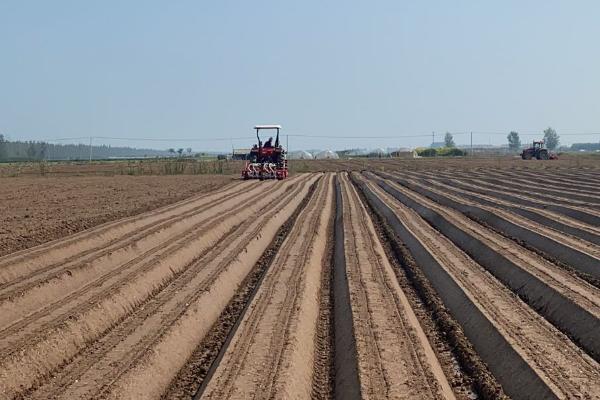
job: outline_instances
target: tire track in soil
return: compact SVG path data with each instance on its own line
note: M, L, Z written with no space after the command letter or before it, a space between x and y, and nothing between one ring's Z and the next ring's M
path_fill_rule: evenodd
M315 195L309 202L278 252L229 346L202 394L201 398L244 398L265 399L280 397L308 398L312 392L314 359L319 311L318 295L321 285L322 271L328 261L326 254L326 239L332 206L332 175L330 174L319 182Z
M384 191L370 183L369 188L390 207L410 232L425 246L428 251L484 314L526 362L544 381L559 399L571 397L592 398L600 391L600 365L588 356L565 336L515 296L501 283L486 273L485 269L477 264L446 238L429 225L415 212L407 208ZM543 347L544 355L539 353Z
M441 366L422 329L413 311L407 298L398 283L381 245L377 240L377 235L368 214L347 175L341 174L342 199L344 214L344 226L346 262L357 348L361 394L363 398L377 398L414 397L438 399L455 397Z
M148 292L146 299L152 299L156 294L160 292L172 282L170 281L179 279L180 283L182 275L185 276L189 275L189 269L187 271L184 263L181 268L176 271L171 269L170 275L167 279L160 282L158 286ZM128 307L124 309L125 312L130 313L137 310L138 313L143 312L147 300L145 300L142 298L133 304L132 307ZM104 332L102 332L102 328L99 332L93 334L100 338L102 338L106 333L110 333L113 328L124 321L122 318L118 318L112 323L107 326ZM95 302L86 301L78 307L83 307L83 309L88 309L97 314L100 310L97 309ZM23 347L29 343L26 351L36 353L36 346L31 346L31 342L24 341ZM192 259L192 264L196 263L196 266L198 263L198 258L205 257L207 253L205 252ZM66 321L70 321L69 317L70 313L65 313L62 318ZM61 340L66 340L70 338L66 337L66 338L61 335L57 337ZM288 197L292 197L294 192L286 191ZM90 339L85 340L91 344L94 345L98 342L90 342ZM64 361L61 362L64 363L69 361L70 356L65 356L68 358ZM44 337L45 341L52 340L52 337L48 338ZM30 363L35 367L38 368L40 367L36 367L37 362ZM232 226L234 233L236 227L234 223ZM92 317L89 322L94 323L95 320ZM100 300L103 298L101 294L98 294ZM63 322L59 322L58 326L65 323ZM54 345L53 340L48 343ZM6 368L7 364L5 359L4 365ZM114 289L112 292L108 291L107 293L114 293ZM93 353L94 348L90 347L90 348ZM167 270L171 267L166 266ZM70 323L65 326L68 328ZM267 201L266 207L269 206ZM230 241L235 239L234 236ZM304 182L307 179L303 178ZM124 314L123 313L124 317L128 314ZM57 334L60 335L60 330ZM293 182L291 180L290 186ZM284 191L283 188L279 190ZM18 367L19 363L15 366ZM128 284L132 284L129 281ZM134 284L133 287L137 287ZM5 370L1 372L7 372ZM143 289L144 285L141 286ZM184 273L188 273L187 275ZM91 314L92 316L95 314ZM228 233L231 234L231 232Z

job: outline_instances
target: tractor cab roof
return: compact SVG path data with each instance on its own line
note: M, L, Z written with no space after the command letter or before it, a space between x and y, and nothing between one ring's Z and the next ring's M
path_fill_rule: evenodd
M277 129L277 130L281 129L281 126L279 125L257 125L253 128L257 130L262 129Z

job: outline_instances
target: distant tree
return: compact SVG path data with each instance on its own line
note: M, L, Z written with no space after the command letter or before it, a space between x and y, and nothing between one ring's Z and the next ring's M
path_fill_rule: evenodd
M171 154L173 154L173 156L176 152L177 151L173 148L169 148L167 151Z
M589 151L596 151L600 150L600 143L596 142L594 143L575 143L570 146L569 150L572 151L582 151L580 150Z
M446 148L447 147L455 147L455 142L454 144L453 136L450 132L446 132L444 140Z
M191 156L192 150L191 146L190 148L189 146L186 150L189 156L190 154Z
M509 148L511 151L515 151L520 149L521 147L521 143L519 135L519 133L514 131L511 131L507 136Z
M36 157L37 152L35 143L33 142L29 142L26 153L29 160L34 160Z
M184 150L183 148L179 148L177 151L177 152L179 155L181 157Z
M7 142L3 134L0 134L0 161L4 160L7 156Z
M48 150L48 144L45 142L40 142L39 145L39 159L43 160L46 159L47 154Z
M559 142L559 136L553 128L549 127L544 131L544 141L548 149L553 150L558 146Z

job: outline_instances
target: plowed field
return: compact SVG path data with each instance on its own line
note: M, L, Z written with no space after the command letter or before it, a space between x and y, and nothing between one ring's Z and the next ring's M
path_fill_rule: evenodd
M206 189L186 199L0 257L0 398L65 399L109 398L120 399L284 399L479 399L600 399L600 171L563 168L531 172L489 167L464 171L384 169L360 172L305 173L280 182L243 181Z

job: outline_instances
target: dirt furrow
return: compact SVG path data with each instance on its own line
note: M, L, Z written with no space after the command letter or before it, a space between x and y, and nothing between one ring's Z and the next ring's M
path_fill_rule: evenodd
M578 174L574 173L570 174L568 179L563 179L556 175L555 171L541 171L534 173L530 171L498 170L495 169L488 172L490 177L514 180L521 184L527 184L532 182L536 182L540 185L555 190L578 194L589 195L597 197L598 195L596 191L597 187L590 186L585 183L581 184L578 180Z
M312 179L301 184L281 198L289 204L276 206L272 214L266 215L269 206L254 211L254 218L249 218L235 229L233 234L221 241L206 255L192 264L178 277L109 333L80 355L46 385L36 392L41 398L51 392L63 398L115 395L113 386L126 384L126 388L118 387L115 394L139 398L158 397L191 353L197 343L210 328L253 264L258 258L282 222L280 218L289 216L290 208L294 208L307 192ZM149 380L147 375L152 368L159 368L158 377ZM244 259L240 259L239 254L245 254Z
M87 347L94 355L96 339L103 338L108 333L133 311L143 315L146 303L166 288L175 280L179 282L193 264L202 271L203 264L199 260L205 259L215 244L219 244L220 236L235 234L226 243L235 239L236 229L242 220L253 221L252 215L260 215L271 207L270 203L273 199L268 196L264 200L250 206L245 205L244 212L232 213L232 218L222 218L220 227L215 226L204 235L187 242L182 248L180 254L171 258L150 260L154 265L134 280L125 279L115 283L114 288L96 293L91 302L88 298L60 316L50 325L40 331L40 336L32 336L23 341L24 352L17 352L14 356L3 359L0 375L2 382L5 378L15 380L10 384L23 385L19 390L41 383L41 377L68 360ZM279 185L279 194L286 193L290 199L298 191L289 191L296 182L290 181L289 185ZM15 379L11 371L18 372L19 379ZM27 370L20 368L23 363L29 366Z
M246 206L243 196L219 204L219 212L211 210L187 217L185 222L164 230L157 234L139 238L137 242L126 246L118 252L110 252L104 257L99 257L76 268L66 265L62 268L64 273L50 280L41 279L19 287L11 298L0 302L1 315L0 320L0 340L27 325L32 328L31 322L43 316L48 320L51 311L62 305L70 303L80 295L91 296L94 290L105 290L109 282L118 282L120 274L128 274L129 280L160 258L164 259L186 245L188 241L206 234L224 216L234 216ZM266 196L277 190L275 185L262 192Z
M276 256L244 318L211 379L202 394L202 398L252 398L269 399L275 396L295 398L309 398L313 390L312 386L315 362L314 358L319 310L319 292L321 285L322 270L329 261L326 251L327 234L332 214L332 176L329 175L319 183L316 193L301 214L297 223L292 229Z
M470 176L469 178L479 183L486 183L507 192L518 194L523 194L538 201L542 201L575 207L580 209L584 209L595 215L600 215L600 206L597 199L587 196L579 196L572 194L567 194L564 192L551 190L541 187L536 187L533 191L530 185L512 183L508 178L504 179L500 179L490 178L486 176Z
M214 216L212 210L216 204L212 202L208 204L203 204L190 210L152 222L133 231L125 230L123 237L120 227L115 233L112 229L96 238L96 246L70 256L69 253L84 248L85 244L78 244L65 249L64 258L57 257L52 250L48 256L11 264L10 269L14 271L27 271L35 264L36 268L28 274L17 277L5 283L0 289L0 302L10 301L32 289L38 289L45 285L54 285L58 282L64 283L61 279L67 277L69 281L73 282L73 287L79 287L85 279L110 270L109 266L130 260L133 255L138 254L143 257L158 251L164 246L166 240L173 240L175 233L197 228L199 224ZM62 288L44 296L34 296L41 305L70 291ZM236 195L242 194L247 190L242 190L216 199L223 204L233 204ZM101 238L106 238L108 242L103 242ZM149 214L148 219L153 220ZM79 278L79 282L74 282Z
M427 198L389 181L378 181L383 188L403 203L414 209L431 224L448 237L472 258L491 272L501 281L522 297L530 305L548 319L551 323L571 337L595 359L600 358L598 337L595 332L600 328L600 290L548 261L494 232L474 222L460 213L438 205Z
M272 241L256 262L250 273L246 277L226 307L176 376L171 382L167 390L160 397L164 399L182 399L199 398L208 382L214 373L228 346L233 338L242 319L263 280L266 273L272 264L279 250L287 238L292 228L296 223L300 214L312 198L317 185L313 183L308 192L289 218L279 227ZM319 366L319 370L329 373L330 367L325 365L324 369ZM319 354L319 359L322 360L323 356ZM321 396L315 398L330 398ZM322 311L327 311L325 307Z
M600 224L600 216L593 210L578 205L576 206L562 203L547 199L541 201L538 198L532 197L530 191L526 192L512 191L506 188L475 179L466 175L453 174L451 175L440 174L432 179L442 177L450 180L447 182L452 185L456 184L460 186L466 184L470 185L470 190L475 190L481 193L490 194L499 198L543 210L547 209L572 218L583 224L596 229Z
M580 170L570 171L566 174L564 170L560 170L553 173L551 177L556 178L562 182L576 182L590 188L595 189L600 189L600 176L596 175L581 174Z
M428 224L416 213L373 184L368 185L392 210L406 227L426 248L428 252L434 256L438 263L460 286L467 296L493 324L531 369L538 375L557 397L562 398L577 396L592 398L600 391L600 366L582 351L565 336L512 294L506 287L451 242ZM506 373L497 373L500 377ZM545 351L540 354L542 347Z
M194 250L199 254L209 247L211 243L219 239L215 227L230 218L236 217L247 206L241 197L237 202L232 201L221 204L221 214L209 213L189 228L181 226L182 232L173 232L160 244L136 257L137 252L133 251L121 258L108 258L97 268L69 274L63 279L57 279L44 286L36 287L29 292L23 293L14 300L0 304L2 327L0 331L0 346L9 346L14 352L21 347L13 340L30 343L27 338L34 333L51 327L57 319L57 315L70 318L86 311L74 307L80 303L89 309L103 299L123 282L133 281L162 263L167 262L169 257L174 257L187 249L190 243L198 242L198 247ZM262 193L265 197L272 196L277 186L273 186ZM177 270L178 266L170 266L171 270Z
M535 174L524 171L493 170L488 172L490 176L497 177L503 179L510 179L522 184L530 184L533 182L543 187L547 187L564 192L566 194L570 193L597 196L600 187L591 186L577 182L577 177L571 177L571 179L565 180L558 178L553 174Z
M0 257L0 289L4 289L29 276L33 276L74 261L111 245L122 244L124 239L130 239L131 234L142 233L147 229L157 227L175 217L180 217L185 211L193 213L211 206L216 202L231 198L245 192L248 188L246 183L239 183L226 186L220 190L192 197L177 203L134 216L107 223L65 238L43 244L39 246Z
M596 281L600 282L600 248L596 245L548 228L541 224L521 218L513 213L505 211L494 206L483 205L455 195L447 190L440 190L421 182L410 179L406 179L400 174L393 175L381 173L383 177L391 179L416 192L423 195L440 204L454 209L479 222L483 222L506 236L527 244L552 261L557 260L563 265Z
M555 203L575 207L586 207L594 211L598 211L598 204L594 201L587 201L590 199L577 199L563 191L558 190L554 191L548 190L542 185L536 185L532 187L531 183L527 184L514 184L511 177L497 177L491 176L486 170L480 173L469 171L427 171L414 171L414 173L427 175L434 179L437 177L441 177L457 179L466 179L477 182L477 184L483 184L493 188L501 188L501 190L519 195L529 196L536 201Z
M477 187L461 182L444 179L433 179L428 176L417 176L415 177L428 185L433 185L443 190L455 193L461 196L480 203L497 207L514 212L528 219L545 225L557 231L566 233L572 236L581 238L597 245L600 245L600 228L589 225L558 213L541 208L536 208L516 202L503 199L499 197L495 196L496 192L488 192Z
M361 394L363 398L419 397L424 398L454 398L454 394L436 356L427 339L406 297L397 281L368 214L357 193L345 174L341 175L344 213L345 247L347 270L357 348Z

